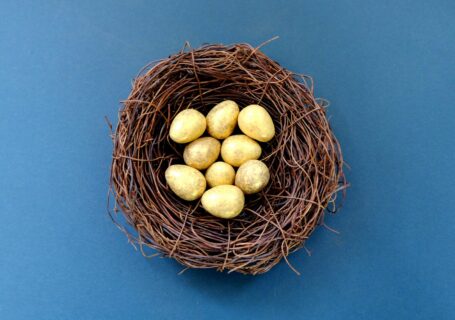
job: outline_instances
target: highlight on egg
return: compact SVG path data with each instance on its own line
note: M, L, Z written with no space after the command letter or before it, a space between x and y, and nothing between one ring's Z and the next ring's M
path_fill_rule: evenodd
M251 194L259 192L268 184L270 177L269 169L262 161L256 160L249 160L242 164L237 171L235 179L235 185L239 187L245 194Z
M186 146L183 154L184 162L188 165L194 168L201 170L208 168L211 164L215 162L219 156L220 152L221 145L219 141L212 137L204 137L197 139Z
M178 143L184 144L192 141L197 139L203 134L206 129L206 119L204 115L200 112L194 109L187 109L178 113L173 120L170 127L169 135L172 140Z
M207 183L210 187L214 187L220 185L233 185L235 178L235 171L233 167L229 164L222 161L217 161L210 166L206 171L205 176Z
M201 202L202 206L206 211L215 216L221 218L227 219L231 219L239 215L242 211L244 207L245 198L243 192L237 187L233 185L221 185L212 188L208 190L202 195Z
M262 152L261 146L257 142L245 135L232 135L224 140L221 146L221 156L224 161L230 164L235 167L238 167L248 160L253 160L259 158Z
M206 188L206 181L203 174L199 171L189 166L177 164L178 165L170 165L165 172L165 179L168 185L173 192L179 197L184 200L191 201L198 199L202 196Z
M237 125L237 121L239 113L239 108L236 102L230 100L226 100L218 104L211 109L207 115L207 129L209 134L213 137L219 139L224 139L231 135Z
M258 141L263 142L268 142L274 137L275 133L275 129L273 121L270 115L265 108L259 105L249 105L240 111L238 118L238 124L241 131L246 135Z

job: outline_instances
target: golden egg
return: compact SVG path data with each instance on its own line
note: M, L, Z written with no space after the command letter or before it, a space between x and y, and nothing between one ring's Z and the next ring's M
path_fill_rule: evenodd
M170 127L170 138L174 141L178 143L187 143L192 141L200 137L204 132L206 128L206 119L203 114L198 111L194 109L187 109L178 113L173 120Z
M248 160L252 160L257 159L260 157L262 151L261 147L257 142L250 138L245 135L233 135L224 140L221 147L221 155L224 161L233 166L238 167Z
M250 137L261 142L265 142L269 141L274 137L275 133L275 129L272 118L265 108L261 106L257 105L249 105L240 111L238 118L238 122L240 130L245 134Z
M230 219L235 217L241 213L243 209L245 200L243 192L237 187L233 185L221 185L212 188L208 190L203 194L201 199L201 203L204 209L211 214L217 217L226 219Z
M186 164L194 168L201 170L208 168L211 164L215 162L219 156L220 152L221 145L219 141L214 138L210 137L204 137L196 140L187 145L184 150L183 157Z
M226 100L218 104L210 110L206 117L207 123L207 129L209 134L215 138L220 139L224 139L231 135L235 128L237 123L237 119L239 114L239 108L236 102L230 100Z
M242 164L237 171L235 178L235 185L239 187L245 194L251 194L256 193L260 191L266 186L270 179L270 175L268 167L262 162L258 160L249 160Z
M234 183L235 175L235 171L233 167L227 163L219 161L212 164L207 170L205 174L205 177L209 186L214 187L220 185L231 185Z
M172 191L179 197L185 200L190 201L195 200L201 197L204 192L206 188L206 181L203 174L199 171L191 167L184 165L171 165L165 172L165 178L167 183Z

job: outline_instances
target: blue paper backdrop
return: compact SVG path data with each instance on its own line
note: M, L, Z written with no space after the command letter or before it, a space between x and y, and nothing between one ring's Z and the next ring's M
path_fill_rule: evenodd
M455 194L454 145L455 105L455 1L55 1L0 1L0 217L0 319L441 319L453 319L455 310ZM314 76L317 95L331 100L330 119L352 170L347 173L352 186L340 214L327 219L327 224L341 232L339 236L321 227L307 244L314 254L309 258L303 250L289 259L304 274L298 278L283 262L266 275L255 277L191 270L179 276L180 266L168 259L145 259L133 249L105 214L111 147L104 115L116 123L119 101L127 97L132 79L144 64L179 50L187 39L194 46L210 42L247 42L256 45L276 35L281 38L262 49L288 68Z

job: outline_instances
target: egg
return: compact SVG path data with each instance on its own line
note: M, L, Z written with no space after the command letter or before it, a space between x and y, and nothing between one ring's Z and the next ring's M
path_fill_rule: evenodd
M219 185L208 190L202 195L201 202L203 208L212 215L220 218L229 219L233 218L239 215L242 211L244 207L245 198L243 192L237 187L233 185Z
M210 110L206 117L207 123L207 129L209 134L213 137L219 139L224 139L231 135L235 128L237 123L237 119L239 114L239 108L236 102L230 100L226 100L218 104Z
M204 115L198 111L194 109L187 109L178 113L173 120L171 124L170 129L169 135L172 140L178 143L187 143L192 141L200 137L204 132L206 128L206 119Z
M260 157L262 151L261 147L257 142L250 138L245 135L232 135L223 141L221 148L221 156L224 161L233 166L238 167L248 160L252 160L257 159Z
M220 185L230 185L234 184L235 175L235 171L233 167L227 163L219 161L212 164L207 170L205 174L205 177L209 186L214 187Z
M219 156L220 152L221 145L219 141L214 138L210 137L204 137L195 140L186 146L183 154L184 162L188 165L194 168L201 170L208 168L211 164L215 162Z
M240 111L238 118L238 124L241 131L246 135L258 141L263 142L268 142L274 137L275 133L275 129L273 121L270 115L264 107L257 105L249 105Z
M260 191L266 186L270 179L270 175L268 167L262 162L258 160L249 160L242 164L237 171L235 178L235 185L239 187L245 194L251 194L256 193Z
M199 171L191 167L184 165L171 165L165 172L165 178L168 185L173 192L180 198L188 201L192 201L200 198L203 194L206 188L206 181L203 174Z

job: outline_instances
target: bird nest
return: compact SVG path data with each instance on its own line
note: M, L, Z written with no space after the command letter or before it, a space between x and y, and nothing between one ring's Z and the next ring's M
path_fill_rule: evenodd
M221 45L215 44L192 49L187 45L178 53L146 66L134 81L132 91L120 110L118 125L112 135L114 144L110 184L115 203L111 216L133 243L138 244L144 255L147 247L155 249L164 256L172 257L188 268L210 268L248 274L258 274L266 272L284 258L293 270L286 257L301 247L318 225L322 224L325 211L335 212L337 194L346 187L341 150L326 117L325 102L313 96L313 82L309 77L297 74L282 67L259 50L247 44ZM182 163L183 146L175 143L169 137L170 124L177 113L188 108L194 108L205 114L216 104L227 99L236 101L241 107L256 103L264 107L272 117L276 130L275 138L263 146L262 161L270 168L270 182L260 193L246 196L245 207L242 213L234 219L226 220L215 217L204 211L199 201L187 202L177 197L166 184L164 172L170 165ZM125 219L119 219L118 211L122 212Z

